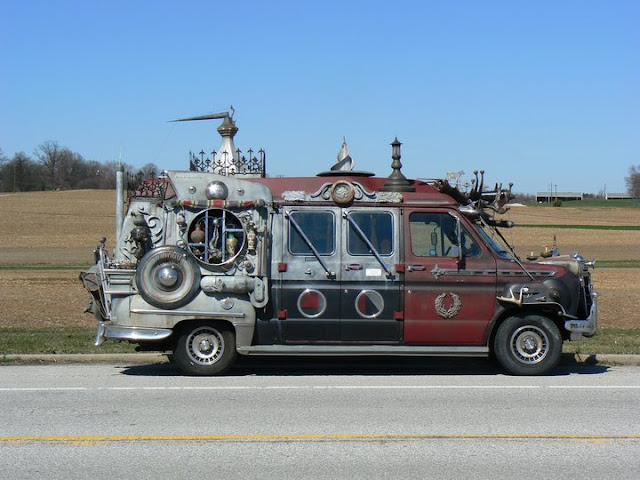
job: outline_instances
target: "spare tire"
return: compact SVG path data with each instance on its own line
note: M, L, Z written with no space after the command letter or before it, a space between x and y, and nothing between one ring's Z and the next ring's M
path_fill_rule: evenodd
M139 293L149 304L162 309L175 309L185 305L191 301L197 293L200 287L200 268L193 256L184 250L173 246L165 246L150 250L140 261L136 274L136 282Z

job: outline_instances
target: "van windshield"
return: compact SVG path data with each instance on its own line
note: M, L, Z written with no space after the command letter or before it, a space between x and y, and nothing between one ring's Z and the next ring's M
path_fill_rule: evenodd
M493 231L491 235L484 229L482 224L474 223L475 228L478 233L492 250L501 258L510 259L512 258L512 254L510 252L508 247L502 245L502 242L497 232ZM493 230L495 227L485 226Z

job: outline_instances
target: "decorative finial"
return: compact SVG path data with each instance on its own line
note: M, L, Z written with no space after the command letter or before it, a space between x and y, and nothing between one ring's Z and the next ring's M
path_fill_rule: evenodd
M337 155L337 163L331 167L331 171L352 171L355 163L352 159L349 154L348 148L345 137L343 137L343 143Z
M396 137L391 144L392 148L392 172L381 189L381 191L409 192L415 191L415 189L401 172L402 165L400 161L401 155L401 144Z

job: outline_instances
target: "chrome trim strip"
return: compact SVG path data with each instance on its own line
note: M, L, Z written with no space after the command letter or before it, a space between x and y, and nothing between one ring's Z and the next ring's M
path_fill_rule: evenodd
M117 340L142 341L159 341L168 338L174 332L170 329L139 327L128 327L99 323L96 335L95 345L99 346L107 339Z
M131 313L142 314L157 314L181 316L193 316L217 318L222 317L244 318L246 313L222 312L200 311L172 310L150 309L131 309Z
M485 346L468 347L442 346L369 345L257 345L238 347L238 353L246 355L326 355L347 356L351 355L422 356L485 356L489 353L489 348Z

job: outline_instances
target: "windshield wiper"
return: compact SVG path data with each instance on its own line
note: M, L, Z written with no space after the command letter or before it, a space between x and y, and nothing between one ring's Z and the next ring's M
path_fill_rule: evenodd
M360 237L365 243L373 255L383 268L389 277L393 277L393 275L389 268L384 261L381 256L372 243L366 235L348 213L344 211L343 215L354 228Z
M324 261L315 247L300 226L288 212L285 215L294 228L298 233L306 244L310 249L325 271L328 278L332 279L336 277L335 272L330 271L327 265Z

